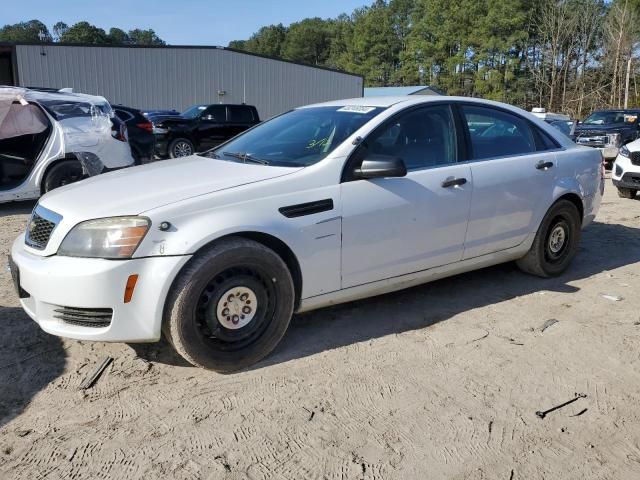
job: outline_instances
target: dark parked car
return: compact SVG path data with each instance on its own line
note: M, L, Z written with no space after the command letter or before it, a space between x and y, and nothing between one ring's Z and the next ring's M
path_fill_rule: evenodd
M114 105L112 107L117 117L126 124L128 132L128 138L131 148L132 154L137 164L147 163L153 160L155 144L155 138L152 132L153 126L151 122L144 116L140 110L120 105Z
M601 111L595 111L576 127L575 132L575 141L580 145L588 146L600 149L607 164L612 164L618 154L619 148L639 138L640 130L640 125L638 121L640 114L640 110L603 110Z
M173 158L186 156L212 148L244 131L260 122L257 110L254 106L246 105L233 105L216 104L212 105L197 105L188 109L179 116L159 117L153 120L153 130L156 140L156 154L162 157L169 157Z

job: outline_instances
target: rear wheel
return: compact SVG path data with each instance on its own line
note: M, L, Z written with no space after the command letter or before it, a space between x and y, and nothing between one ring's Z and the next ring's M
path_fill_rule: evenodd
M576 206L568 200L561 200L552 206L545 216L539 228L531 248L527 254L516 262L519 268L527 273L542 277L551 277L560 275L566 270L577 251L581 234L581 216Z
M81 164L75 160L65 160L56 163L48 170L43 180L42 187L43 194L57 188L72 183L76 182L84 178L84 174Z
M619 187L617 188L619 197L627 199L634 199L637 193L637 190L635 189Z
M178 277L167 299L163 329L166 336L180 355L194 365L226 373L243 369L255 363L270 353L283 337L292 316L295 296L292 278L284 261L274 252L261 244L247 239L230 237L219 242L208 250L196 256Z
M169 146L169 156L172 158L177 158L191 155L195 153L193 144L189 139L179 138L172 141Z

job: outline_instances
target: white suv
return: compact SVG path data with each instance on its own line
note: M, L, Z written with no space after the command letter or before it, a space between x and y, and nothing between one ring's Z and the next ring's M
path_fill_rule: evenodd
M640 187L640 140L635 140L621 148L612 168L612 178L613 184L617 187L619 196L623 198L634 199Z
M102 175L46 194L36 207L26 233L17 239L12 248L12 270L23 308L43 329L52 334L85 340L132 342L156 342L163 332L177 351L192 364L225 372L246 368L272 351L286 331L293 314L400 289L514 259L523 270L544 277L561 275L577 252L582 227L595 219L604 188L601 152L575 145L565 135L523 110L495 102L455 97L373 97L339 101L300 108L269 120L206 153Z
M113 169L128 167L134 164L124 124L113 116L110 104L102 97L73 93L65 90L61 91L10 87L0 87L0 202L38 198L41 194L63 185Z

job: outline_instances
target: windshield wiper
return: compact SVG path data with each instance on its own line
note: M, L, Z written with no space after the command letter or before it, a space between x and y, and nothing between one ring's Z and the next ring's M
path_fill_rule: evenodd
M264 165L269 165L269 162L265 160L259 159L247 153L227 152L223 152L222 151L223 155L242 160L245 163L250 163L248 162Z
M208 150L199 154L201 156L203 156L216 159L220 159L220 156L212 150Z

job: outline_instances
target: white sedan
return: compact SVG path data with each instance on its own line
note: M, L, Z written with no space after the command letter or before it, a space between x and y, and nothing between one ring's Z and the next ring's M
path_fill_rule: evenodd
M600 152L573 144L565 135L525 111L496 102L454 97L377 97L330 102L296 109L270 120L204 154L109 173L48 193L37 204L26 232L13 244L11 267L23 308L44 330L55 335L85 340L129 342L155 342L164 334L181 356L193 364L226 373L248 367L272 351L285 333L294 312L301 312L396 290L514 259L525 272L545 277L561 275L577 252L582 227L593 221L600 204L604 186Z

